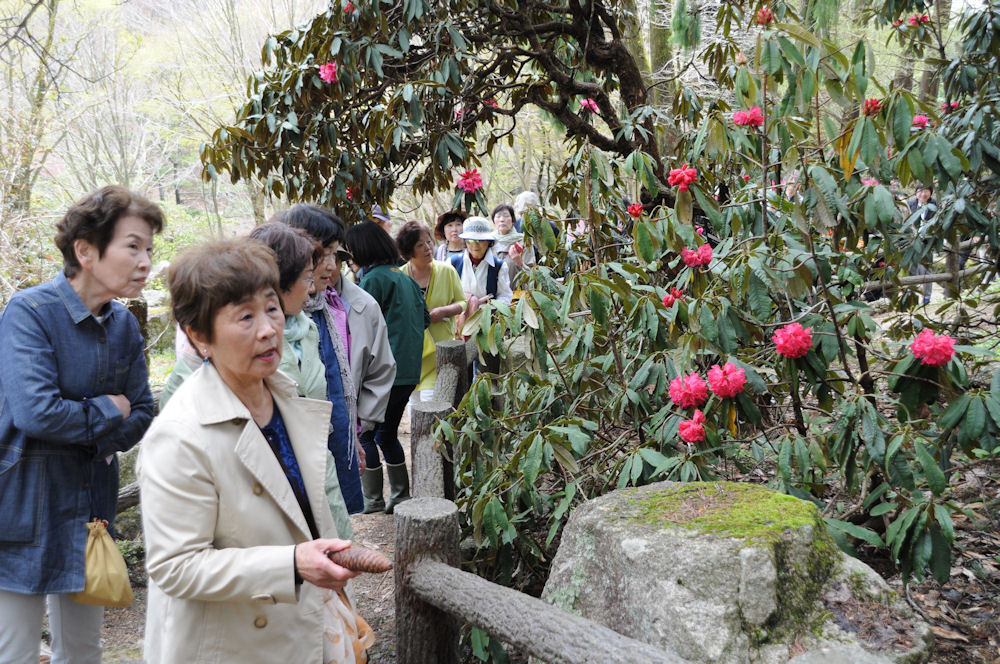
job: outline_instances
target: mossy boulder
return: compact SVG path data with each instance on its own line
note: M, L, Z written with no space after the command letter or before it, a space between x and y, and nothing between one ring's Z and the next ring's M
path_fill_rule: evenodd
M740 483L662 483L614 492L578 507L569 520L542 597L563 609L596 620L624 634L674 652L690 661L715 664L782 663L806 652L832 647L856 655L859 662L918 662L926 660L930 643L930 627L918 621L872 569L842 554L830 538L815 505L756 485ZM866 630L865 619L883 630Z

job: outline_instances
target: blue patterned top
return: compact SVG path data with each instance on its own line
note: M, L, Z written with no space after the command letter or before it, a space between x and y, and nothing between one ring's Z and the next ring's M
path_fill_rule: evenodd
M260 429L278 460L288 480L314 539L319 536L300 469L280 412L275 405L270 423Z

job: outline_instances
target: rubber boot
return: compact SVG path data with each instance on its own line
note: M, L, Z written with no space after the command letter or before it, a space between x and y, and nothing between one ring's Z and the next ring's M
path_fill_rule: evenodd
M386 467L390 486L390 498L388 503L385 508L386 514L392 514L396 505L411 498L409 491L410 487L409 476L405 463L395 464L395 465L386 463Z
M383 471L381 465L375 468L366 468L361 476L364 504L363 514L369 514L385 511L386 505L383 496Z

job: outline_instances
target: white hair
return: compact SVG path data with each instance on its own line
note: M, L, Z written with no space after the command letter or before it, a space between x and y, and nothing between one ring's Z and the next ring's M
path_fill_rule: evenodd
M540 207L541 204L539 195L532 191L524 191L517 196L514 202L513 208L516 215L520 216L530 207Z

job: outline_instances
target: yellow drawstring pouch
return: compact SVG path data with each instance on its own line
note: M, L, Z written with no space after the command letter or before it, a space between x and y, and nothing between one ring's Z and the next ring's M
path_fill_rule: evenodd
M133 602L133 593L130 585L126 563L116 544L107 531L107 521L96 519L85 526L90 530L85 549L85 588L82 592L69 594L72 600L85 604L112 607L125 607Z

